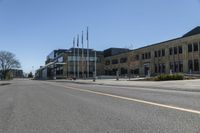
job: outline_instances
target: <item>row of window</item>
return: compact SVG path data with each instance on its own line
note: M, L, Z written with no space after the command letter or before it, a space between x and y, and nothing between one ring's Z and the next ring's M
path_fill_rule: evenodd
M199 51L199 46L197 42L196 43L190 44L188 44L188 52L192 52L195 51L193 52Z
M154 57L158 57L165 56L165 49L161 49L163 50L154 51Z
M183 72L183 62L182 61L179 61L175 62L171 62L169 63L170 69L172 72Z
M125 57L120 59L120 63L126 63L127 62L127 58Z
M199 60L197 59L193 60L189 60L188 63L188 67L190 71L199 71Z
M151 52L147 52L143 54L142 53L142 57L143 61L145 59L150 59L151 57Z
M165 69L166 69L164 62L163 64L155 64L154 69L155 67L155 73L165 73Z
M182 54L183 50L182 51L182 46L178 46L178 47L169 48L169 55L171 55L175 54L175 55L179 53L180 54ZM166 55L165 50L166 49L164 49L160 50L154 51L154 55L155 59L157 57L162 57ZM143 60L146 59L150 59L151 57L151 52L147 52L149 53L142 54L142 58ZM135 59L138 60L139 60L139 55L136 55Z
M177 46L179 47L169 48L169 55L173 55L174 53L174 55L178 54L182 54L183 52L182 46ZM190 44L188 44L188 52L192 52L195 51L193 52L199 51L199 46L197 42L196 43Z
M173 55L174 53L174 55L178 54L182 54L183 52L182 46L175 46L177 47L173 47L169 48L169 55Z
M178 54L182 54L183 52L182 46L175 46L177 47L173 47L169 48L169 55L173 55L174 53L174 55ZM188 52L199 51L199 47L198 43L194 43L192 44L188 44ZM154 57L158 57L165 56L165 49L160 50L154 51ZM148 59L150 58L146 58L146 55L145 57L143 53L142 55L142 59ZM151 53L149 51L148 57L151 57Z
M183 72L183 62L181 61L177 61L175 62L171 62L169 63L169 67L171 71L176 73L179 72ZM200 70L199 65L199 60L197 59L193 59L195 60L190 60L188 61L188 65L189 71L198 71ZM154 69L155 73L165 73L166 71L166 64L164 63L159 63L161 64L156 64L154 65ZM122 74L126 74L127 72L127 70L123 68L121 68L121 72ZM138 71L139 73L139 68Z
M127 62L127 58L125 57L121 58L120 59L120 63L126 63ZM113 59L112 62L112 64L118 64L119 63L118 59ZM105 65L110 65L111 61L110 63L110 60L106 60L105 63Z
M176 46L174 47L170 47L169 50L169 55L174 55L181 54L183 53L183 49L182 46ZM198 43L194 43L192 44L188 44L188 52L199 51L199 47L200 47ZM154 55L155 59L157 57L162 57L166 55L166 53L165 49L160 49L162 50L158 50L154 51ZM149 59L151 59L151 52L147 52L142 54L141 55L142 60ZM125 63L127 62L127 58L121 58L120 61L120 63ZM138 54L136 55L135 55L134 59L137 60L141 59L140 58L140 55ZM112 64L118 64L118 60L117 59L113 59L115 60L112 60ZM105 62L105 65L110 65L110 61L109 60Z
M170 62L169 65L170 70L172 70L172 72L183 72L183 63L182 61L178 61L176 62ZM198 71L200 70L199 65L199 60L197 59L193 60L189 60L188 63L188 67L189 71ZM164 63L162 64L155 64L155 73L165 73L166 68Z
M112 62L112 64L118 64L118 59L113 59Z

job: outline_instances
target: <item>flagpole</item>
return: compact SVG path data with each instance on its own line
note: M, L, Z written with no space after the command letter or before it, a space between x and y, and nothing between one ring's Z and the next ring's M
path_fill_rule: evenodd
M77 35L77 49L78 47L77 53L78 51L77 56L77 76L79 80L79 58L80 60L79 55L79 35Z
M81 38L82 41L82 78L84 78L84 68L83 64L84 56L84 49L83 48L84 48L83 44L84 46L83 37L83 30L82 32L82 40Z
M74 79L76 77L76 73L75 64L75 36L73 39L73 62L74 60L73 65L74 75Z
M95 68L94 73L94 81L96 81L96 74L97 76L96 71L96 64L97 60L96 55L96 50L94 51L95 53L95 63L94 66L95 66L94 70Z
M89 30L88 32L89 28L87 26L87 78L89 78L89 32L88 34Z

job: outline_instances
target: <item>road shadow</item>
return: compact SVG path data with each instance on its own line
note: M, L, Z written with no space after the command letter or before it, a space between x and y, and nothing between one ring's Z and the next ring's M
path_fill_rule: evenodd
M12 83L1 83L0 86L10 85Z

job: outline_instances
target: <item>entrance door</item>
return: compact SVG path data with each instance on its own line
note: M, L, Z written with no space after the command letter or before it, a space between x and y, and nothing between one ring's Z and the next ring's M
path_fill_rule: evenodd
M150 68L149 63L145 63L147 64L144 64L144 72L145 76L149 76L149 74Z
M145 76L147 76L149 72L149 67L145 66L144 69Z

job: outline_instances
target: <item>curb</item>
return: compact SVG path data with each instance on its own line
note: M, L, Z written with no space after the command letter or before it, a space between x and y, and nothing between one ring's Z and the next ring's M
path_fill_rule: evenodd
M110 84L102 83L90 82L90 83L75 81L47 81L50 82L64 82L78 84L88 84L99 85L110 86L125 87L135 87L149 89L153 89L168 90L178 91L193 92L200 92L200 89L194 89L180 88L172 88L168 87L154 86L147 86L149 87L145 86L130 85L118 85Z

